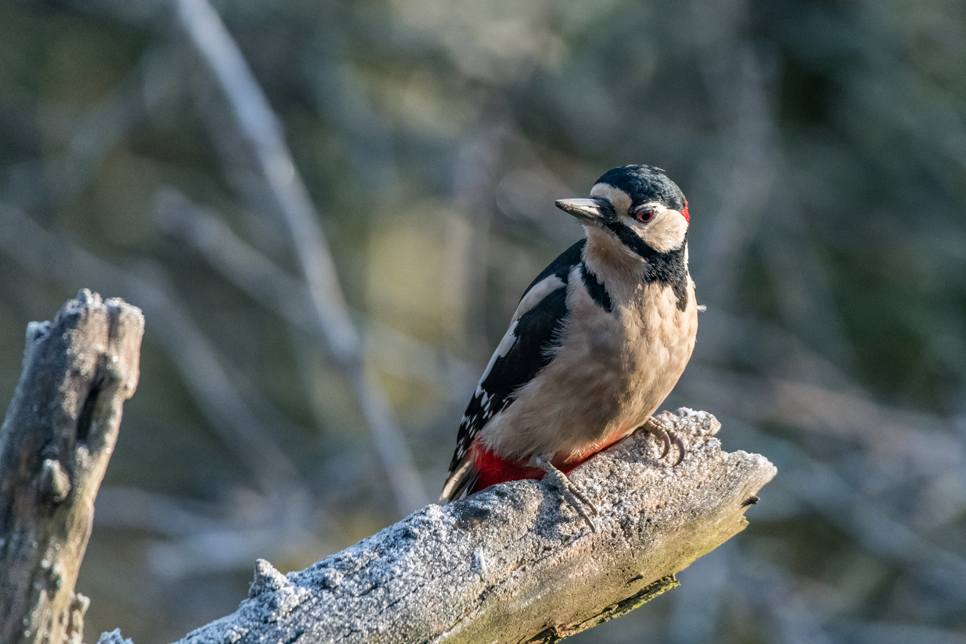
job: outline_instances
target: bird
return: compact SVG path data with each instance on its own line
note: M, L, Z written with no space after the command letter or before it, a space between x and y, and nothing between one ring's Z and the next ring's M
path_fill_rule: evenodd
M666 456L672 435L651 417L679 380L694 350L698 321L694 283L688 271L688 239L690 216L683 191L659 168L647 165L627 165L607 171L593 184L589 199L560 199L554 205L578 220L586 234L539 273L523 294L506 330L484 371L460 423L456 446L439 501L451 502L501 482L549 477L594 530L597 526L587 513L599 513L589 498L566 475L600 451L639 429L661 436ZM675 436L681 462L686 446Z

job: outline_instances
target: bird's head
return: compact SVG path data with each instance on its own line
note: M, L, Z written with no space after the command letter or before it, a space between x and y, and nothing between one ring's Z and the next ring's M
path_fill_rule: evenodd
M664 253L682 248L686 242L689 220L687 202L680 188L659 168L646 165L628 165L610 170L598 179L590 193L590 199L560 199L555 205L588 226L609 231L640 256L646 254L646 250L640 247L641 241L653 252Z

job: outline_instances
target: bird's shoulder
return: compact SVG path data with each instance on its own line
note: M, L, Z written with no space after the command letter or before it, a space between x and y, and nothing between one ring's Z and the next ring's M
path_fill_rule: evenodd
M581 263L583 251L587 241L585 238L576 242L563 252L556 258L536 276L521 296L521 303L536 286L549 278L556 277L566 284L569 275L574 267Z

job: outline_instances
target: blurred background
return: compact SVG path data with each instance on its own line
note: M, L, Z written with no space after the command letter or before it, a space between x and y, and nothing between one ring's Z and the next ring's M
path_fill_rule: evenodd
M663 408L692 407L718 416L725 449L761 452L779 467L743 533L680 574L682 586L626 616L574 638L574 642L964 643L966 627L966 3L954 0L657 0L379 0L310 2L296 0L19 2L0 3L0 400L10 401L19 373L26 323L51 317L81 286L130 301L146 313L140 386L126 407L120 438L98 501L94 530L77 589L92 598L85 639L116 627L139 644L166 643L231 610L245 597L257 556L285 571L302 568L388 525L438 496L464 407L526 284L582 232L552 205L555 198L583 197L603 171L630 162L663 167L688 195L692 217L690 262L704 312L692 364Z

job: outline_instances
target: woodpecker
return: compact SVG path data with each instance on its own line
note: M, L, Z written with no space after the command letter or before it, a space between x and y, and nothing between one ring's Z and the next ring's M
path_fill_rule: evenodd
M688 267L687 241L690 219L687 202L680 188L659 168L646 165L628 165L607 171L593 186L589 199L561 199L555 205L582 223L586 236L566 250L537 276L524 293L510 321L509 328L490 359L461 421L456 448L440 500L449 502L503 481L552 477L582 516L595 528L582 504L597 512L588 498L570 483L566 475L601 450L640 428L662 436L668 453L670 438L650 418L678 382L695 345L698 308ZM680 454L683 459L685 446L676 438Z

